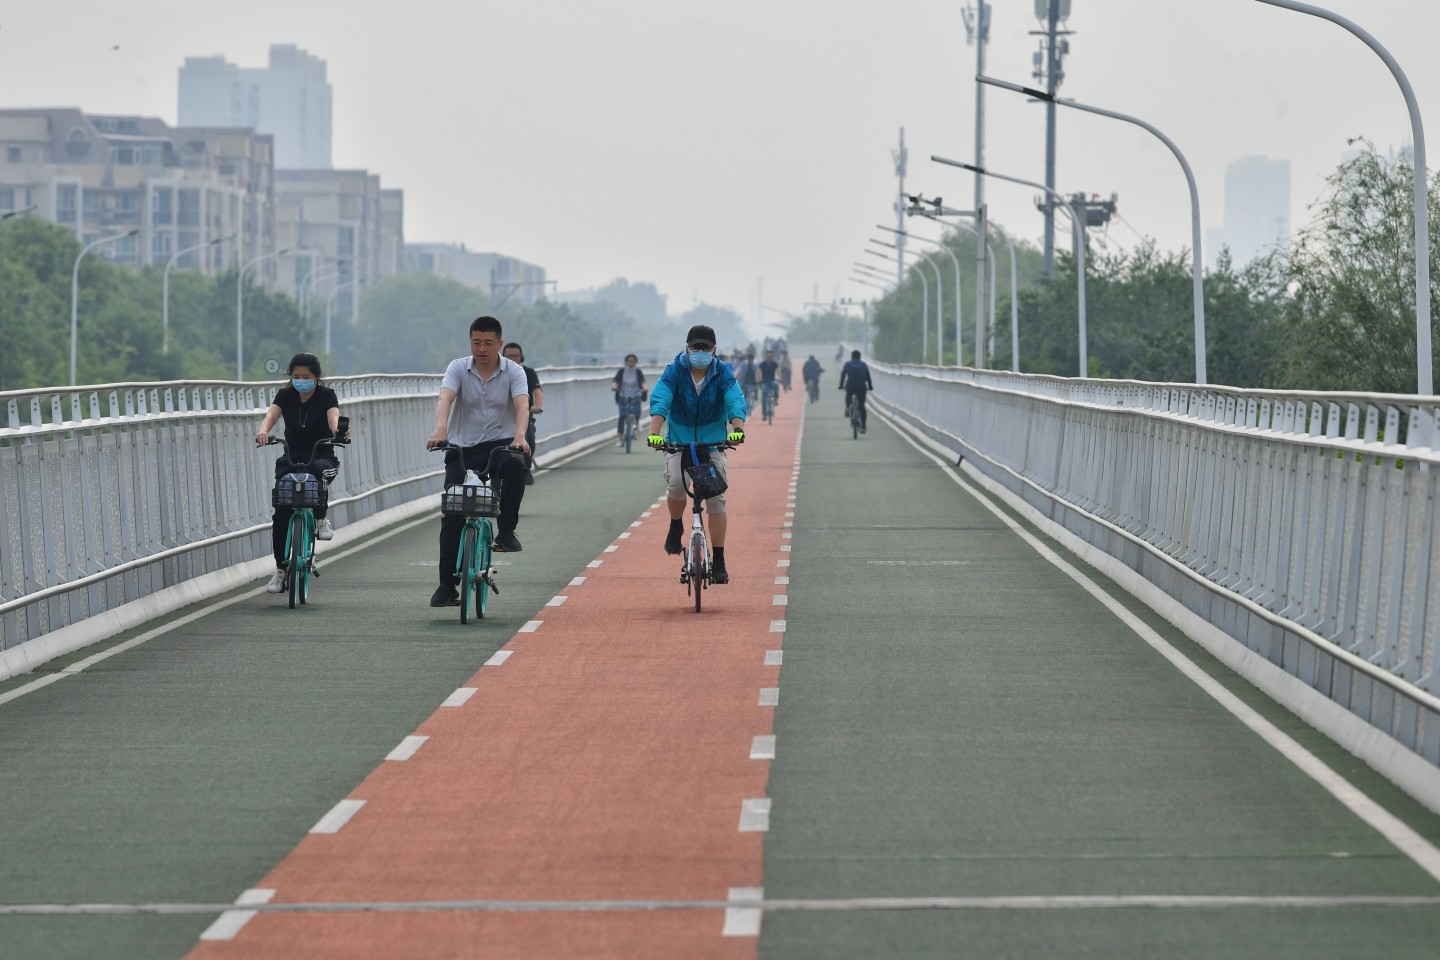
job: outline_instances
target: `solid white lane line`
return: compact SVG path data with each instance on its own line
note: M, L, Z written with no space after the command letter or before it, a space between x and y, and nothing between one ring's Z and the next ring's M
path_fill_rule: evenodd
M386 761L406 761L413 757L423 744L428 740L428 736L418 735L412 735L404 738L386 757Z
M776 739L775 735L758 735L753 738L750 754L750 760L771 760L775 759Z
M770 624L769 632L774 633L784 633L786 630L786 621L782 619L777 620L772 620Z
M200 941L228 941L233 939L240 931L256 914L256 910L230 910L222 913L200 936ZM267 903L274 897L275 889L253 888L243 892L236 900L236 906L253 906ZM755 899L753 896L745 899Z
M347 799L339 802L309 830L310 834L335 834L364 806L366 801L362 800Z
M771 806L770 798L743 799L738 831L745 832L764 832L768 831Z
M760 930L763 912L760 908L752 906L740 907L726 907L721 936L730 937L758 937ZM764 900L763 887L747 888L732 888L728 892L727 902L751 903Z
M463 687L457 689L443 702L440 706L454 708L463 706L476 692L476 688Z
M483 666L496 666L503 665L512 655L514 651L504 650L498 650L491 657L484 662Z
M528 621L518 629L517 633L532 633L538 630L543 621L539 620L531 620Z
M764 658L764 665L769 666L778 666L782 665L783 659L783 650L766 650Z
M1087 576L1058 555L962 477L947 463L921 447L905 431L897 430L898 434L923 455L938 464L945 473L1011 529L1018 536L1095 598L1145 642L1240 721L1313 779L1343 805L1378 832L1435 879L1440 880L1440 851L1421 835L1339 775L1322 761L1232 693L1102 589Z
M568 598L566 595L558 595L551 598L546 604L547 607L558 607L564 604Z
M758 706L767 707L778 706L779 696L779 688L763 688L760 690Z
M579 576L572 578L569 584L571 586L576 586L583 585L587 578L584 576Z

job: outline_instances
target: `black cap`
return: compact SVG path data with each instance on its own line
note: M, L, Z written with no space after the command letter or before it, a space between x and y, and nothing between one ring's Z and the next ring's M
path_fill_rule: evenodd
M713 328L707 325L698 324L691 327L686 338L686 345L701 343L707 344L713 347L717 344L717 339Z

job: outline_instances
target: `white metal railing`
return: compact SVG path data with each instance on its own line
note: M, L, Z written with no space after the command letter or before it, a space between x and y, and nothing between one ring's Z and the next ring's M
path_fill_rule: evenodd
M1086 537L1175 594L1187 607L1431 760L1440 764L1440 680L1435 671L1440 632L1440 544L1434 520L1440 464L1435 425L1440 402L1431 397L1288 392L1065 378L871 363L877 396L909 420L972 455L972 464L1074 529L1080 516ZM1147 565L1133 559L1137 545L1165 562Z
M0 394L0 650L4 650L180 582L270 553L270 491L277 448L256 450L252 438L279 382L176 381L30 390ZM439 375L374 375L325 379L338 393L354 442L341 453L342 470L331 490L331 516L338 527L439 489L440 459L426 452L422 441L432 433ZM543 368L544 412L536 423L540 451L610 430L615 418L607 368Z

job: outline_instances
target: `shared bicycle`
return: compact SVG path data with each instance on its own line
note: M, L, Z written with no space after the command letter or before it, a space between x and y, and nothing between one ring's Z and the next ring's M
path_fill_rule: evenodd
M641 401L639 397L629 399L621 399L619 403L623 417L622 432L624 448L627 454L631 453L638 429Z
M307 604L312 580L319 575L315 562L316 524L314 510L324 504L327 495L324 482L312 474L303 471L307 464L292 464L293 471L277 478L272 489L272 508L288 507L292 509L284 552L286 560L285 571L289 608ZM323 439L316 443L311 455L312 460L323 446L332 449L337 445L348 445L348 439L341 440ZM282 445L284 460L290 463L289 446L283 438L271 436L264 446Z
M692 525L690 535L683 546L680 582L687 586L687 595L693 596L695 613L702 612L702 592L710 586L712 569L712 556L702 517L704 499L693 483L682 480L686 491L692 501ZM667 454L681 453L692 449L714 451L735 449L735 445L727 441L720 443L698 444L679 444L667 443L651 448ZM688 468L684 476L689 477Z
M446 487L442 493L441 508L444 515L465 518L454 572L458 578L460 622L467 624L473 612L475 619L483 619L487 611L490 595L499 593L496 572L493 562L495 533L492 519L499 516L501 483L496 476L497 464L509 456L520 456L519 451L502 447L492 450L482 474L467 469L462 483ZM431 451L455 450L463 457L464 447L446 441L435 444Z
M849 419L852 432L852 439L857 439L864 430L864 425L862 404L863 402L858 394L847 394L846 414Z
M762 384L761 389L762 409L762 416L767 424L773 424L774 412L778 396L778 386L771 381Z

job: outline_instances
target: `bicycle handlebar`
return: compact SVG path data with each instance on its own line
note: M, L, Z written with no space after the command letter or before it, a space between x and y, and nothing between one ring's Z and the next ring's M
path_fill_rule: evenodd
M325 438L317 441L312 448L311 459L314 460L315 452L322 445L329 445L332 449L336 446L349 446L351 441L347 438L343 439L337 438ZM270 436L265 444L256 443L257 447L276 445L283 446L285 459L290 460L290 452L288 443L283 437Z
M696 443L695 447L715 451L737 449L737 445L728 441L713 443ZM678 453L689 448L692 444L676 444L668 442L659 446L649 448L658 452L671 453Z

